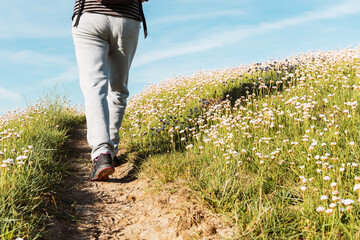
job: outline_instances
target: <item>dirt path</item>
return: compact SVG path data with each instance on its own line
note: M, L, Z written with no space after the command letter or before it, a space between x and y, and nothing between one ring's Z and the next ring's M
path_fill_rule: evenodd
M156 193L150 190L151 182L136 178L136 171L130 163L126 163L117 169L111 180L104 182L91 182L87 180L90 169L90 149L87 144L85 125L73 130L70 146L71 150L68 163L70 167L69 175L65 177L65 185L58 192L53 204L55 206L51 214L57 216L52 219L49 239L75 239L100 239L148 240L197 239L224 239L225 235L229 236L232 231L224 226L220 221L198 205L189 202L189 192L185 190L172 194L166 192Z

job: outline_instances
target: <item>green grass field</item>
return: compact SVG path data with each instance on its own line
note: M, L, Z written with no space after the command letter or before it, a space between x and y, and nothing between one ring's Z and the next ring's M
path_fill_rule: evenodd
M177 77L149 87L130 99L120 134L122 138L122 145L139 160L140 177L152 179L155 186L160 189L170 183L177 190L185 188L191 189L194 200L210 209L213 213L224 216L235 231L234 239L360 239L360 172L359 166L360 144L360 115L358 103L360 95L360 48L351 48L338 51L317 51L290 57L281 61L257 63L231 68L197 73L188 77ZM66 169L58 162L63 155L69 129L85 119L63 99L50 100L45 98L24 110L1 116L0 121L0 217L0 239L35 239L43 236L46 213L42 206L45 198L51 198L54 188L61 180L61 175Z
M0 159L1 163L0 174L0 239L14 239L18 238L29 239L36 239L42 236L44 232L47 216L44 204L48 199L52 199L52 195L55 188L60 182L61 176L65 169L60 163L61 158L66 153L64 147L68 138L67 133L70 128L84 120L82 116L76 112L74 108L70 107L68 102L61 98L44 98L39 100L31 106L22 111L17 111L0 116Z
M360 239L360 181L359 162L360 118L358 105L360 84L360 48L337 51L323 52L319 51L290 57L281 61L246 65L236 68L197 73L189 77L179 77L150 87L131 99L121 133L131 149L147 160L142 164L141 173L157 182L159 187L167 183L174 183L178 188L189 187L194 193L194 198L211 209L214 213L226 215L237 231L234 239L340 239Z

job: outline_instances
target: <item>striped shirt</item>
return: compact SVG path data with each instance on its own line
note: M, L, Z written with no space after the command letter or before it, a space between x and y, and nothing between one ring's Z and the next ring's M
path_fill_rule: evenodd
M96 0L75 0L74 14L73 14L72 18L74 18L80 11L81 9L81 13L88 12L114 16L119 16L126 17L140 21L142 21L139 5L137 2L130 4L103 4L99 2ZM82 2L83 6L80 6L81 2Z

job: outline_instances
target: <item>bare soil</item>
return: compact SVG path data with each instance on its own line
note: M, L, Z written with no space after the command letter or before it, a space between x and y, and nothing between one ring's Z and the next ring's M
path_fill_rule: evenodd
M138 178L136 168L130 163L126 163L117 168L109 181L93 182L86 180L91 169L90 150L86 140L86 126L80 126L73 130L69 146L71 150L68 159L65 164L69 165L69 173L64 178L64 183L57 192L56 196L49 201L49 207L47 211L51 219L48 229L48 235L45 239L68 239L75 240L79 239L100 240L107 239L132 240L213 239L232 239L232 228L226 225L221 217L213 215L208 210L191 200L191 190L185 189L172 193L166 190L153 190L151 181L144 178Z

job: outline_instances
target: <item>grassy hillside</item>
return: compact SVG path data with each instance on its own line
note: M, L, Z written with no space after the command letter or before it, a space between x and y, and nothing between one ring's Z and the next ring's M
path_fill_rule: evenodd
M142 165L142 174L155 180L160 187L171 182L178 189L186 187L192 190L197 201L211 208L213 212L227 216L236 231L234 238L298 239L351 239L360 238L360 175L359 168L360 132L359 127L360 119L358 103L360 94L360 48L326 52L318 51L290 57L281 61L260 63L225 69L197 73L189 77L178 77L150 87L132 98L129 103L121 134L131 150L146 160Z
M359 166L360 114L358 104L360 93L360 47L328 52L317 51L290 57L280 61L258 63L231 68L197 73L188 77L178 77L151 86L130 99L121 131L122 143L136 157L141 176L152 179L155 186L173 191L189 188L194 200L210 209L215 214L225 216L228 224L233 226L235 239L290 239L360 239L360 175ZM0 116L0 239L35 239L43 236L47 214L43 204L52 202L55 187L60 181L65 168L59 162L64 156L69 129L84 121L83 117L62 98L51 99L45 98L24 110Z
M47 216L46 209L43 204L51 201L55 186L60 182L64 168L59 161L64 155L64 147L67 141L67 133L70 128L85 119L71 107L67 101L61 98L45 98L39 100L31 106L24 110L6 114L0 117L0 226L0 239L13 239L17 238L30 239L36 239L42 236Z

